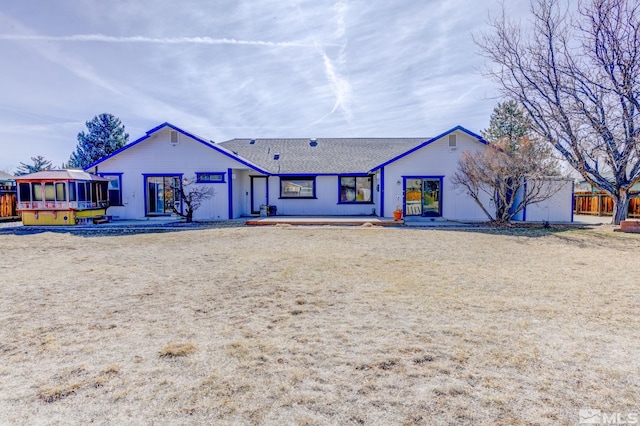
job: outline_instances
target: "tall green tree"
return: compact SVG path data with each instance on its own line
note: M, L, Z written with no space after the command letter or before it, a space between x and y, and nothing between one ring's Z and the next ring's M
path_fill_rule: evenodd
M640 179L640 5L635 0L586 0L573 3L578 6L573 9L571 0L531 0L530 19L522 22L510 19L504 9L501 15L490 20L491 30L475 39L488 63L487 75L499 85L505 97L516 99L527 111L531 118L533 131L554 147L585 180L610 195L614 202L613 224L619 224L627 215L630 198L639 195L629 191Z
M125 132L125 128L119 118L107 113L104 113L94 117L91 121L86 122L87 132L83 131L77 135L78 143L76 150L72 153L67 166L73 168L84 168L103 157L110 154L124 146L128 141L129 135Z
M526 112L518 106L517 102L513 100L509 100L497 105L494 109L490 117L489 127L480 132L484 139L490 143L496 143L501 140L506 139L512 147L512 149L516 149L519 141L530 133L531 129L531 121Z
M51 161L47 160L42 156L37 156L32 158L31 156L32 164L28 164L21 162L19 166L16 171L16 175L24 175L40 171L52 169L52 165Z

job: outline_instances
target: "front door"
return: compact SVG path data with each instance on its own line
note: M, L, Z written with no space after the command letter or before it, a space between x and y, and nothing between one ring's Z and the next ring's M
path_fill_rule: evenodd
M440 179L427 178L429 179L422 179L422 216L435 217L441 216L440 201Z
M251 214L260 214L260 205L265 205L268 203L267 198L267 176L251 176Z
M180 197L177 189L180 184L180 176L147 176L145 184L147 193L146 202L146 214L151 216L156 215L169 215L173 213L174 206L180 212Z
M425 177L423 178L406 178L405 183L405 214L408 216L438 217L442 215L441 204L441 199L442 181L440 177Z

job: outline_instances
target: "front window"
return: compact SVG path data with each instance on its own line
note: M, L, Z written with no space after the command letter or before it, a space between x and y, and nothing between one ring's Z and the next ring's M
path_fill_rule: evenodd
M76 183L74 182L69 182L69 201L77 201L76 188Z
M288 177L286 178L282 177L280 181L281 185L280 198L315 198L315 177Z
M19 183L19 197L21 202L27 202L31 201L31 188L29 183Z
M77 182L77 197L79 202L89 201L87 189L85 182Z
M108 185L108 201L110 206L117 206L122 205L122 192L121 188L122 184L121 180L122 174L115 174L101 173L100 175L105 178L109 180Z
M32 183L32 200L35 201L42 201L43 197L42 196L42 184L40 183Z
M372 193L373 181L372 176L343 176L339 178L340 182L340 203L372 203Z
M45 184L45 201L55 201L55 192L54 183L52 182L48 182L46 183Z
M66 186L64 182L56 182L55 185L56 201L66 201Z
M196 172L197 183L225 183L225 172L210 172L204 173Z

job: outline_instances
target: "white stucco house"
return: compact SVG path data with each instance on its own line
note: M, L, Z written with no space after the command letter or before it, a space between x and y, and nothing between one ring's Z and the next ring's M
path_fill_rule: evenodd
M215 188L215 196L208 200L194 213L194 220L220 220L247 217L260 214L260 206L269 205L279 215L371 215L391 218L396 207L401 208L406 218L436 217L465 221L485 221L486 217L470 197L451 184L462 151L485 149L486 143L480 136L460 126L451 129L433 138L329 138L307 139L235 139L218 143L202 138L168 123L163 123L128 145L88 166L85 170L110 179L109 193L110 205L108 213L115 218L126 219L171 215L174 206L179 210L183 207L172 186L191 178ZM565 222L572 221L572 187L559 192L544 206L527 207L536 214L523 212L521 220L541 220L540 208L548 221Z

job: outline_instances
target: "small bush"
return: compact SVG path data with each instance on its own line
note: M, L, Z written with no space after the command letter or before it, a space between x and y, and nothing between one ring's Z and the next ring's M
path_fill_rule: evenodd
M195 352L196 346L192 343L171 343L160 350L160 358L173 358L182 357L190 355Z

